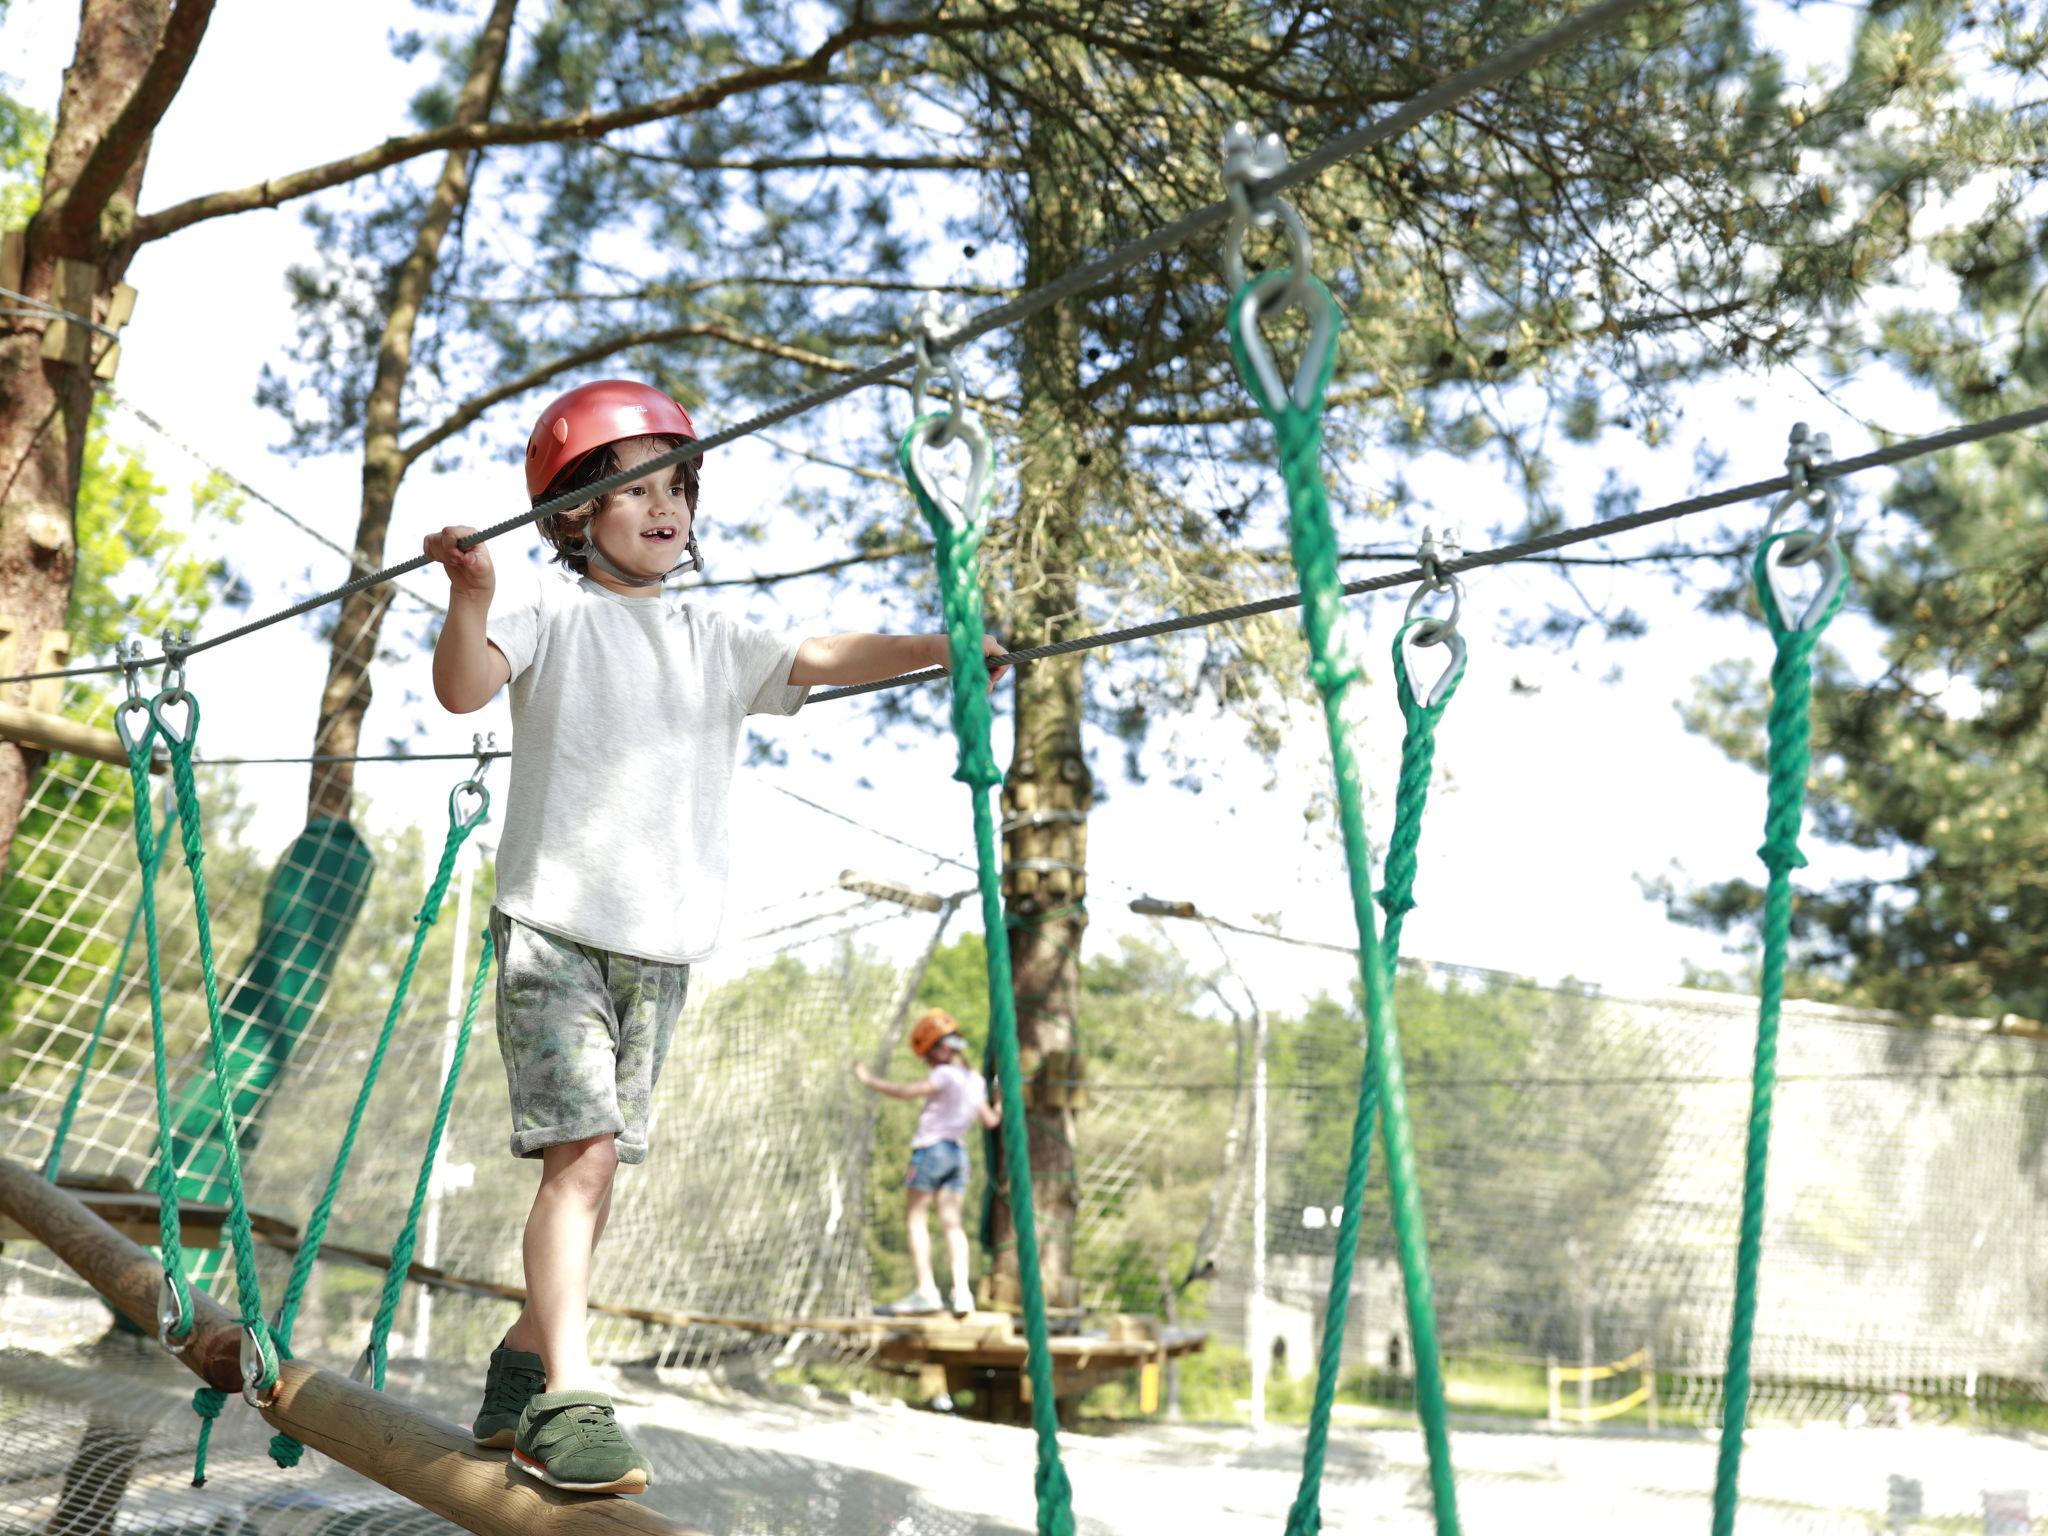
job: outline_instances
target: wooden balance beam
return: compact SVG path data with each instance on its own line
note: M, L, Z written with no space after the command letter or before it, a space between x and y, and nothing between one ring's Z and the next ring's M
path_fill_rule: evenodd
M261 1412L269 1423L365 1477L478 1536L617 1536L621 1533L665 1533L669 1536L702 1536L632 1499L566 1494L514 1473L505 1454L479 1449L466 1432L343 1376L297 1361L284 1361L273 1403ZM153 1256L121 1235L78 1200L23 1165L0 1159L0 1211L33 1236L146 1333L154 1335L161 1267ZM197 1324L192 1343L177 1357L212 1387L238 1394L240 1326L210 1295L193 1288Z

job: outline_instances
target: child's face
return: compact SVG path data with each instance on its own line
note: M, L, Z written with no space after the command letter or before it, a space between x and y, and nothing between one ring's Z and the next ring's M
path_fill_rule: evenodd
M666 573L683 559L692 524L680 467L672 466L645 475L610 493L601 509L590 518L589 535L609 560L630 574L653 577ZM630 439L615 446L621 470L629 470L668 451L657 438ZM620 583L594 562L587 573L593 581L627 595L645 595L655 590Z

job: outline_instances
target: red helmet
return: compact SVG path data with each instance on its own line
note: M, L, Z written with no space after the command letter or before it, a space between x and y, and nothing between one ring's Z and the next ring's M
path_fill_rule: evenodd
M558 397L543 411L529 439L524 467L531 502L541 502L550 487L586 455L611 443L647 435L673 435L695 440L698 436L686 411L674 400L653 387L631 380L602 380L577 387Z
M959 1027L953 1016L944 1009L934 1008L926 1011L913 1025L909 1043L914 1055L927 1058L935 1048L958 1035Z

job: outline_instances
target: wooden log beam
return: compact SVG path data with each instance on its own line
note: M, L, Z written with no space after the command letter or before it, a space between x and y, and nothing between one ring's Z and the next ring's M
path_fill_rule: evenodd
M60 716L7 703L0 703L0 738L15 741L40 750L67 752L123 767L128 766L128 756L114 730L89 726ZM166 770L167 760L159 754L152 758L152 772L160 773Z
M378 1484L479 1536L620 1536L624 1533L698 1534L633 1499L576 1495L554 1490L513 1472L506 1455L479 1449L465 1431L346 1378L296 1360L282 1365L277 1393L263 1415L272 1425ZM120 1311L153 1335L160 1266L151 1254L122 1237L70 1195L20 1164L0 1159L0 1212L31 1233ZM195 1342L178 1357L212 1386L238 1392L239 1328L234 1319L210 1297L195 1289Z

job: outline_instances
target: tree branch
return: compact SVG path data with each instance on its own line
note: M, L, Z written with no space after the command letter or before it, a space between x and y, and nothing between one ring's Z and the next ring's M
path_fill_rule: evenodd
M1001 31L1018 21L1016 12L1002 11L968 17L929 15L894 22L865 17L834 32L809 55L740 69L686 91L630 107L530 121L448 126L386 141L381 145L335 161L249 186L207 194L146 215L138 221L133 239L138 245L159 239L200 221L281 204L439 150L600 138L609 132L661 119L705 112L740 96L784 85L814 83L826 75L833 60L860 43L881 39Z
M600 149L620 158L661 164L691 170L755 173L795 170L837 169L922 171L1017 170L1014 158L976 155L899 155L824 154L793 156L766 156L750 160L711 156L672 155L601 144Z
M702 581L692 584L697 588L733 587L738 586L765 587L787 580L830 573L860 565L930 553L933 547L929 540L917 543L888 547L841 558L794 570L772 573L758 573L749 576Z
M627 348L676 340L707 339L827 372L845 374L862 372L861 366L753 334L718 321L697 321L603 338L538 366L527 373L471 399L438 424L400 450L406 466L469 426L489 409L576 368L605 359ZM885 381L907 390L908 380Z
M205 33L213 8L213 0L177 0L157 49L120 113L95 145L87 161L63 193L57 223L58 238L65 250L82 251L96 245L100 217L107 203L147 147L162 116L182 86Z
M686 297L727 286L748 286L811 289L842 289L894 293L946 293L978 297L1011 298L1019 291L1014 288L990 284L928 284L909 281L847 277L749 274L705 277L674 284L655 284L639 289L605 293L592 293L557 290L534 294L489 295L483 294L452 294L445 296L453 302L519 307L550 303L625 303Z

